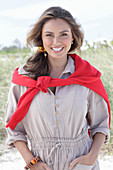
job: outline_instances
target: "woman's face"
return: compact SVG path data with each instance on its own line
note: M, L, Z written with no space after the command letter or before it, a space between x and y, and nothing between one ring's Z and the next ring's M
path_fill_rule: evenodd
M42 37L43 45L48 54L48 56L49 58L60 59L63 57L67 57L67 54L71 47L71 44L73 40L72 35L71 29L69 25L65 20L61 19L52 19L48 21L44 24L42 31Z

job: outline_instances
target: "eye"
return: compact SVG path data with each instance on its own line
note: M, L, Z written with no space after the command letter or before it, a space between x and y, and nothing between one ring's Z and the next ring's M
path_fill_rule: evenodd
M52 36L52 34L46 34L47 38L48 37Z
M63 33L62 36L67 36L67 34L65 33Z

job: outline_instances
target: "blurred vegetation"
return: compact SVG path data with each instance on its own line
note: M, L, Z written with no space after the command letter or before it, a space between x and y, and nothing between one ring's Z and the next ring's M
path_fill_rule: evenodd
M19 44L18 47L15 45L13 46L7 47L3 47L0 52L0 140L5 138L6 134L4 122L4 116L7 98L9 89L11 82L13 72L16 67L19 67L24 64L29 56L33 53L30 49L28 50L24 47L25 48L20 48ZM111 128L113 129L112 127L113 125L113 41L111 41L108 45L108 42L106 40L102 42L104 43L98 42L94 42L91 46L86 40L84 43L83 50L82 48L81 56L82 58L87 60L88 61L102 73L102 80L104 84L108 94L110 101L111 105L112 121L111 125L112 124ZM111 130L111 144L113 141L113 133Z

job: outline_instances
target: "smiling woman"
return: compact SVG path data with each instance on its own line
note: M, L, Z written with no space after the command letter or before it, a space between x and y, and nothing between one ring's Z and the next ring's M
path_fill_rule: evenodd
M27 164L24 169L39 170L45 169L46 170L86 170L100 170L99 165L97 160L102 144L108 141L110 135L109 131L110 119L110 105L106 91L100 79L101 73L86 61L81 59L77 54L71 54L69 53L76 49L80 50L84 37L80 26L68 11L59 7L51 7L44 12L28 34L27 43L38 47L37 52L32 56L28 60L22 67L15 69L9 94L8 99L6 113L6 124L8 135L7 144L15 146L21 154ZM31 146L31 151L27 144L27 139L29 139ZM89 138L88 129L90 133L90 137Z
M30 76L36 80L38 76L45 75L49 75L50 73L49 60L50 62L50 56L54 57L54 54L58 54L58 52L60 56L62 54L66 56L68 51L69 52L70 52L76 49L78 49L80 52L80 48L83 42L84 35L82 31L81 30L81 25L79 25L70 13L64 9L63 9L59 7L53 7L48 9L41 15L39 19L34 25L30 32L28 33L27 42L28 45L33 45L37 47L41 46L41 47L45 48L46 52L45 51L46 59L43 52L37 51L35 55L30 58L27 63L24 67L25 70L30 73ZM36 60L38 60L38 62L36 65ZM52 51L51 52L51 53L48 52ZM65 44L65 49L64 47Z

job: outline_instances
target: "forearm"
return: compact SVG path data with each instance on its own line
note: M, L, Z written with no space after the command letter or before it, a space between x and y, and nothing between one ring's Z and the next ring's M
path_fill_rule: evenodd
M89 165L93 165L97 159L101 148L103 144L105 141L105 135L101 133L97 133L94 137L92 146L90 152L87 154L77 158L70 163L70 168L69 166L70 170L72 170L73 167L77 164Z
M14 141L14 146L15 146L22 156L26 163L26 164L30 162L34 157L29 149L27 145L24 141L16 141L15 143Z
M22 156L26 163L27 165L32 159L33 161L34 157L29 149L27 145L24 141L16 141L15 143L14 141L14 146L15 146ZM48 170L52 170L46 163L42 162L38 162L38 165L36 162L35 165L34 165L29 169L36 170L43 169Z
M89 154L95 158L97 158L101 149L101 148L105 141L105 137L107 137L103 134L101 133L96 133L94 137L92 146L90 151Z

